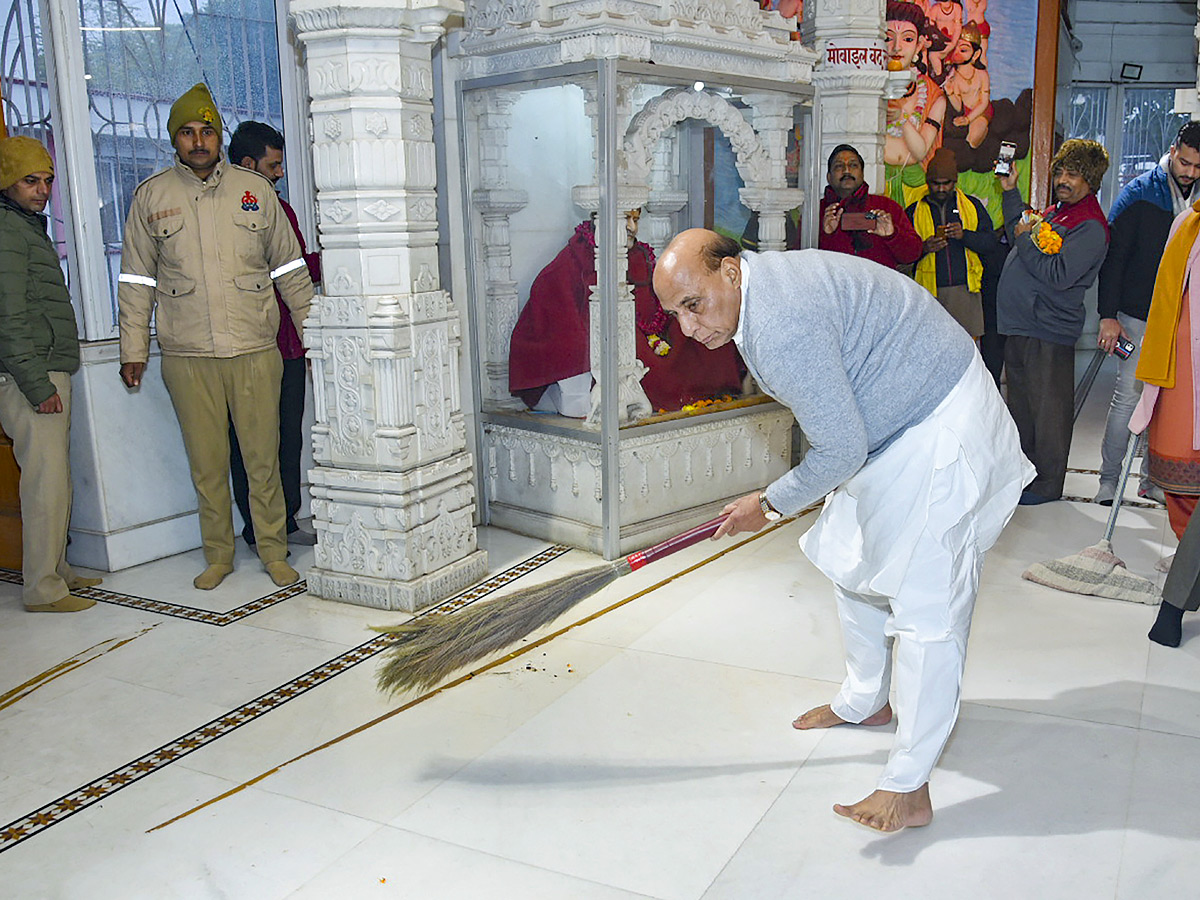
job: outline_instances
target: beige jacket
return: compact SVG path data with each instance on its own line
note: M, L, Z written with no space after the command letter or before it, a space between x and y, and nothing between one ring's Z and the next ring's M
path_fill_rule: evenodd
M229 358L275 347L280 315L271 285L274 280L300 334L314 292L298 242L269 181L255 172L231 165L223 158L204 182L180 162L144 180L135 191L125 228L118 292L121 363L147 362L149 354L150 320L154 313L158 341L164 355Z

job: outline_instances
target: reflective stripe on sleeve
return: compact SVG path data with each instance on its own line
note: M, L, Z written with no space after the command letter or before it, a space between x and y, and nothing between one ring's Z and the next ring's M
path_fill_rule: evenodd
M145 276L125 273L119 273L118 282L156 287L157 283L156 279Z
M270 272L270 278L273 280L306 264L304 258L298 258L275 269Z

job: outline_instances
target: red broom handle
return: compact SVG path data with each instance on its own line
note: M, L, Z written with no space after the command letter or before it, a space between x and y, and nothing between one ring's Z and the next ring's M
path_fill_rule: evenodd
M625 560L631 571L639 568L656 559L684 549L712 536L727 519L728 515L723 515L650 547L627 556Z

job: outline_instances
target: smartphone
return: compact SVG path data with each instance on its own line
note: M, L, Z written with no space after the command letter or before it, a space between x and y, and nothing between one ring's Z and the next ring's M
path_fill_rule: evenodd
M1003 141L1000 146L998 157L994 170L995 175L1007 176L1010 175L1013 169L1013 161L1015 158L1017 146L1014 143Z
M943 224L935 226L935 237L942 238L946 238L946 230L947 226Z
M1113 351L1115 355L1122 359L1128 359L1137 347L1132 341L1125 338L1118 338Z
M847 231L865 231L873 228L878 215L874 212L859 213L861 212L844 212L841 218L840 229Z

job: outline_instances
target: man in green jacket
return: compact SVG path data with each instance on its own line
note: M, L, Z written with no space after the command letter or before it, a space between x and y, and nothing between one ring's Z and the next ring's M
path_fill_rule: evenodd
M69 465L71 374L79 368L79 346L75 317L58 256L47 234L45 211L54 179L52 157L38 141L21 135L0 139L0 424L12 440L21 478L23 602L27 610L37 612L76 612L93 606L95 601L70 592L99 584L101 579L75 575L65 558L72 492Z

